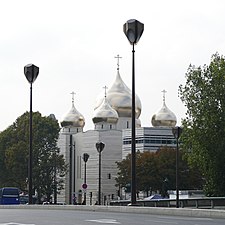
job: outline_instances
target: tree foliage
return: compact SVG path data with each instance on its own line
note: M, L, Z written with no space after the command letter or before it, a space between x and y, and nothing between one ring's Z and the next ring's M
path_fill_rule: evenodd
M151 195L152 192L157 192L159 191L162 195L166 195L166 190L176 190L176 149L171 148L167 147L163 147L156 152L145 151L141 153L137 151L136 171L137 191L142 191L147 193L147 195ZM187 161L183 159L183 155L180 150L179 157L179 175L180 181L179 185L180 189L197 189L202 187L202 182L201 175L197 169L189 167ZM127 157L120 162L116 162L119 170L117 180L118 186L126 188L131 181L131 156L130 153Z
M67 170L63 156L61 155L57 146L58 135L60 129L57 121L50 117L44 117L38 112L33 112L33 142L32 146L33 152L33 188L38 194L39 199L43 195L47 196L48 201L49 200L56 184L59 191L62 187L62 178L65 174ZM29 113L27 112L21 116L10 126L7 129L0 133L0 186L14 186L18 187L22 190L27 190L29 148Z
M225 61L224 57L217 54L213 55L209 66L205 65L202 67L197 67L190 65L186 74L186 84L179 87L179 94L181 99L187 108L186 118L183 121L184 131L182 137L183 148L188 154L189 160L191 164L200 168L204 176L205 182L204 191L205 189L207 195L212 196L225 196Z

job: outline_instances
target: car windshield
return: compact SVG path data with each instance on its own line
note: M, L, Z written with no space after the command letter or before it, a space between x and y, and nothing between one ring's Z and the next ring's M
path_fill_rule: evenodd
M5 189L4 188L3 195L7 196L5 195L19 195L18 189Z

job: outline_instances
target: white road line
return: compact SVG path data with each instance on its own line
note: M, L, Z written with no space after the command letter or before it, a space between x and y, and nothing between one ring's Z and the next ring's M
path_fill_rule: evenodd
M34 224L25 224L13 222L8 222L10 223L0 223L0 225L36 225Z
M86 220L84 221L93 222L100 223L115 224L122 224L114 219L98 219L96 220Z
M169 222L170 221L156 220L150 220L151 222L163 224L178 224L178 223L173 221Z

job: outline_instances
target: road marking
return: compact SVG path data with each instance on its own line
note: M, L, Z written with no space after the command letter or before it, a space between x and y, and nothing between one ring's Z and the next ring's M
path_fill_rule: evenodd
M203 218L199 217L185 217L181 216L179 217L169 216L171 217L163 216L155 216L156 218L161 219L165 219L180 220L201 220L206 221L210 221L214 220L211 218L207 218L201 217Z
M169 222L170 221L156 220L151 220L151 222L165 224L178 224L178 223L173 221Z
M10 223L0 223L0 225L36 225L34 224L25 224L12 222L8 222Z
M87 220L85 221L92 222L100 223L115 224L121 224L121 223L113 219L99 219L97 220Z

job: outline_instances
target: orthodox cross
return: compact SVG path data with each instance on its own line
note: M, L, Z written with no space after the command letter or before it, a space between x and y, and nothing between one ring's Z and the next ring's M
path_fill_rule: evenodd
M119 56L119 54L115 57L113 58L117 58L117 70L119 70L119 61L122 57Z
M73 92L69 94L73 95L72 96L72 104L74 104L74 95L77 93Z
M166 90L161 91L163 92L163 103L165 103L165 98Z
M105 99L106 97L106 91L108 88L109 87L105 86L102 88L105 89Z

